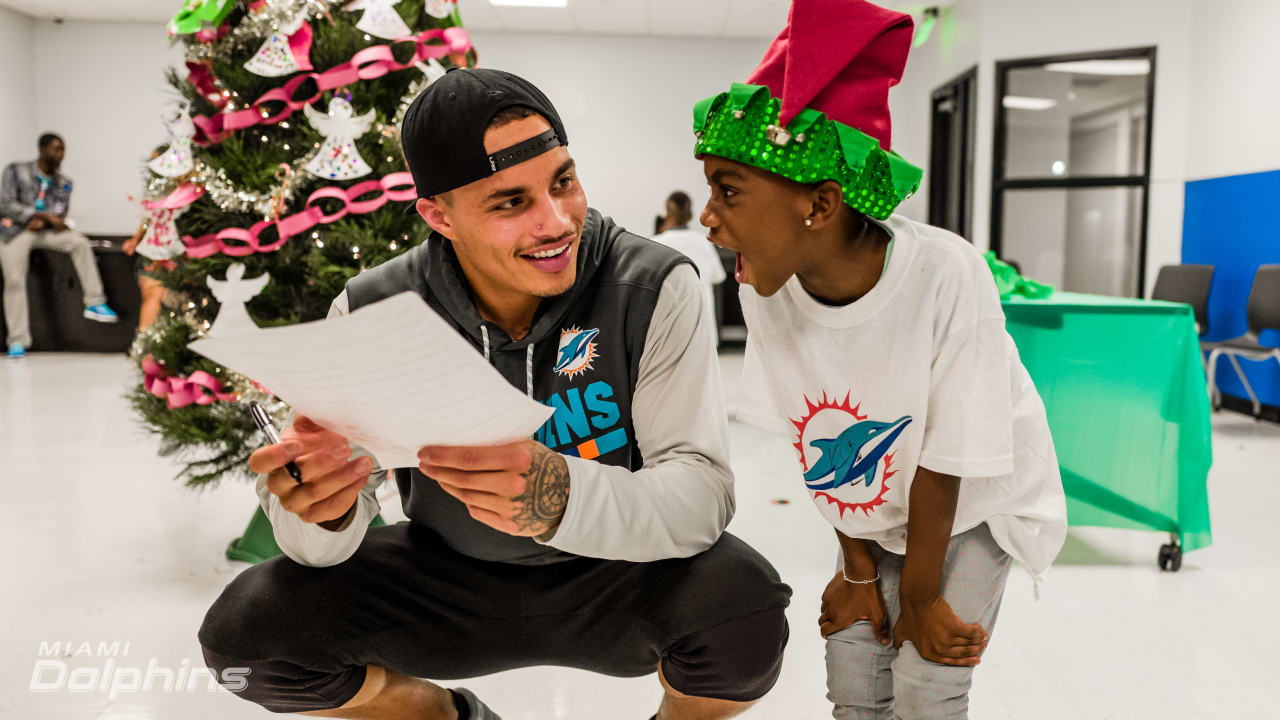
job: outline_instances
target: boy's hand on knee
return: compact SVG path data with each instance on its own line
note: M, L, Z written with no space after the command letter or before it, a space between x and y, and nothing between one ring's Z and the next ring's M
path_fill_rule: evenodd
M842 572L837 572L824 590L820 610L819 625L823 639L862 620L868 621L878 642L886 647L891 641L887 615L883 598L878 582L859 584L849 583Z
M282 507L309 523L322 523L343 518L354 505L372 470L372 462L367 456L351 460L351 451L347 439L337 433L329 431L304 416L297 416L293 425L281 433L281 443L260 448L250 455L249 468L253 472L267 475L266 485L270 492L278 497ZM289 461L295 461L302 475L302 482L296 482L284 469Z
M900 648L904 642L910 641L922 658L928 661L951 666L974 667L980 663L980 656L989 642L989 634L977 623L964 623L954 612L948 603L940 595L926 600L913 600L903 597L900 617L893 630L895 648Z

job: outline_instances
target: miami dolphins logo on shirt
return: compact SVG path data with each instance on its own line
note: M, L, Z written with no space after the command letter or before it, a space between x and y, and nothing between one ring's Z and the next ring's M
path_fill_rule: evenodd
M803 468L806 486L816 499L820 497L838 508L841 518L847 510L860 510L866 515L885 502L884 497L890 487L886 481L898 472L892 469L895 451L890 452L894 443L913 419L908 415L891 422L871 420L868 415L858 413L862 404L850 405L850 392L841 403L829 400L825 393L816 405L805 395L806 413L800 420L791 420L797 431L795 445Z
M557 359L553 369L557 373L571 378L592 368L592 361L598 357L595 340L599 333L599 329L592 329L584 330L574 327L562 330Z

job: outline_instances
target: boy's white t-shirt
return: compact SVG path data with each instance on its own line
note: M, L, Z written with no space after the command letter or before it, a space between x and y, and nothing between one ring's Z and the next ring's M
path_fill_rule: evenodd
M1066 533L1065 499L1044 407L1008 333L998 294L985 261L969 243L947 231L894 215L881 224L894 237L894 248L883 276L869 293L849 305L832 308L811 298L795 276L772 297L762 298L744 284L740 292L749 332L744 366L744 394L736 417L763 429L787 435L794 442L807 490L822 515L847 536L876 541L888 551L905 555L909 489L918 466L962 478L952 535L986 522L998 544L1039 580L1059 551Z

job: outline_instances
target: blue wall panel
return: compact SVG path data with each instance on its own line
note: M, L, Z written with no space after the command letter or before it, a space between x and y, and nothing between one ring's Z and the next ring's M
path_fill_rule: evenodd
M1280 170L1190 182L1186 183L1182 249L1182 263L1212 264L1216 268L1208 307L1209 325L1205 340L1227 339L1243 334L1247 328L1245 309L1254 274L1260 265L1280 263ZM1257 363L1242 359L1240 363L1263 404L1280 406L1280 364L1273 360ZM1248 395L1224 357L1219 361L1217 380L1222 393L1244 398ZM1262 342L1273 345L1280 344L1276 332L1263 333Z

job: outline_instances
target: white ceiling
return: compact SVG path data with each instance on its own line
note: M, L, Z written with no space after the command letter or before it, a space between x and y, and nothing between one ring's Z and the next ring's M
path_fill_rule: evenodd
M784 26L790 0L569 0L566 8L495 7L486 0L459 0L463 24L470 29L521 32L555 32L601 34L730 37L772 37ZM166 22L181 5L180 0L0 0L0 5L35 18L85 21ZM879 4L906 12L918 12L928 6L953 4L955 0L928 2L901 0L879 0Z

